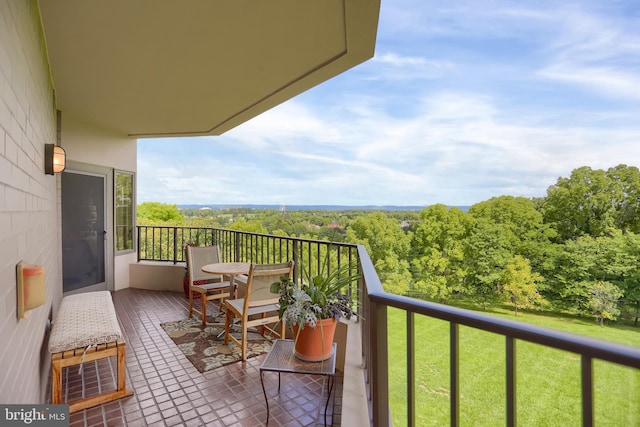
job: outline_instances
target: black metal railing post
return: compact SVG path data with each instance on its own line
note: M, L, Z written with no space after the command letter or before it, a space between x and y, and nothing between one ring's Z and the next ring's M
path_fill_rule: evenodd
M298 282L300 278L300 260L298 246L295 241L292 244L292 250L294 265L293 278L294 282Z
M240 240L241 236L240 234L235 234L234 254L234 261L240 261L241 254L240 253L241 244Z
M459 426L460 419L459 416L459 400L460 395L459 386L459 325L452 321L450 324L450 425L453 427Z
M141 232L142 228L141 227L137 227L137 236L138 238L136 243L137 247L137 262L139 263L141 260L141 249L140 245L141 239Z
M516 341L513 337L507 336L506 339L506 397L507 427L514 427L517 425L516 396L516 366L515 362L516 358Z
M582 423L583 427L593 427L593 375L592 371L593 367L592 358L584 354L581 359L581 376L582 398Z
M178 237L177 228L173 228L173 263L177 265L178 259Z
M415 313L408 311L406 312L407 332L406 330L407 348L407 408L408 426L415 426L416 421L415 398L415 344Z

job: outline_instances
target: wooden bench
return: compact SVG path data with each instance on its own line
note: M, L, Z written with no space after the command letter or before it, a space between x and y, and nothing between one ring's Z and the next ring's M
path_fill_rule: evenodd
M117 389L105 391L98 394L68 402L71 413L134 394L132 390L126 388L126 374L125 341L119 326L111 296L108 291L100 291L72 295L64 297L53 324L49 342L49 351L52 355L52 363L51 404L63 404L62 373L63 368L114 356L117 356Z

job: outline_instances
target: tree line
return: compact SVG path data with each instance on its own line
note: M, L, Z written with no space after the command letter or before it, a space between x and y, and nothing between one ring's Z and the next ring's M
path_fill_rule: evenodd
M457 299L471 300L485 308L498 304L510 304L516 314L523 309L565 310L583 315L592 315L600 323L617 320L621 315L632 317L637 326L640 309L640 173L638 168L621 164L607 170L580 167L548 188L545 197L535 198L500 196L472 205L467 210L435 204L418 211L288 211L239 209L219 210L178 210L175 205L144 203L137 208L139 224L167 223L197 227L217 227L279 235L363 244L367 249L385 289L389 292L449 303Z

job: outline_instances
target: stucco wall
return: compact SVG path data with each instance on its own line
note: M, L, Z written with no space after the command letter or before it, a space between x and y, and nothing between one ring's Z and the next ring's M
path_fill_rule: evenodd
M115 256L114 269L114 291L131 287L130 278L130 265L137 263L137 253L133 252L129 253Z
M104 166L131 172L135 172L137 167L137 143L135 139L108 129L100 128L84 122L68 114L63 111L62 136L62 144L69 159L79 162Z
M0 403L39 403L43 401L47 380L49 356L44 346L47 321L52 305L58 303L62 294L59 225L58 176L44 175L44 144L56 142L56 117L53 91L36 2L25 0L0 0L0 344ZM45 266L47 303L33 310L28 320L17 320L16 264L21 261Z
M178 264L154 262L142 262L138 263L133 263L129 266L130 282L130 287L160 291L184 292L183 285L183 280L185 272L185 267L184 263Z

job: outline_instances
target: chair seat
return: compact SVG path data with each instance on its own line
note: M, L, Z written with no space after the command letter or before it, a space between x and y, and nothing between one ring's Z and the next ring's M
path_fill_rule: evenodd
M279 311L279 304L270 304L268 305L258 306L254 307L250 307L248 311L248 316L270 312ZM226 300L224 304L231 306L233 310L237 313L241 313L243 309L244 303L244 299L237 299L233 300Z
M192 285L190 288L195 291L201 292L205 292L216 291L225 288L229 288L231 285L229 281L224 281L220 282L207 283L198 285Z

